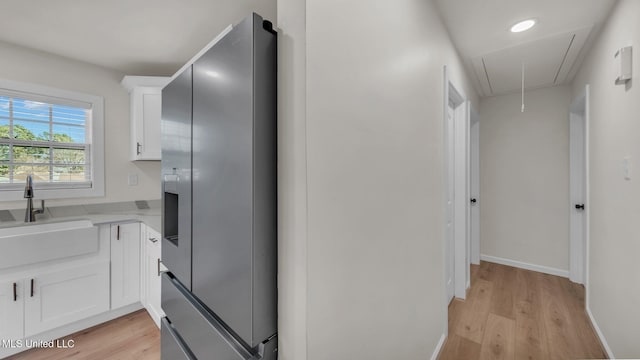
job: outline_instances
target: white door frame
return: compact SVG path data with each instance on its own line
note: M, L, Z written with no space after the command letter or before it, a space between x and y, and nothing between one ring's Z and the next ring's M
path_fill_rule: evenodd
M480 134L479 130L480 124L480 116L471 105L470 107L470 128L469 132L470 136L470 198L477 200L470 205L470 244L469 248L470 258L470 263L480 265L480 215L481 211L480 190L480 138Z
M469 261L468 252L470 228L469 222L470 218L469 191L469 105L465 96L451 83L445 65L444 70L444 95L443 108L444 112L443 123L445 144L444 149L444 204L443 208L445 215L444 219L445 233L443 237L445 285L444 291L447 295L447 273L449 258L447 252L447 234L446 230L447 222L447 188L451 181L454 186L454 209L453 214L454 232L454 294L456 298L465 299L469 275ZM447 142L448 134L447 119L450 102L455 109L454 124L454 179L450 179L448 175L448 146ZM448 305L450 299L446 299L445 304Z
M589 85L586 85L583 93L578 96L573 102L570 109L570 200L570 222L569 277L571 281L584 284L588 289L589 260L589 221L590 217L589 194L589 91ZM586 209L579 213L575 206L581 199ZM581 147L583 151L581 152L573 147L576 146ZM575 161L583 163L576 166ZM582 216L582 222L576 216ZM588 303L588 290L587 293L587 305Z

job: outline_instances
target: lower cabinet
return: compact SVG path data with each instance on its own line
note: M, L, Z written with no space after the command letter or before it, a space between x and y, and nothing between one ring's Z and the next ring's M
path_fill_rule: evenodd
M24 349L24 339L89 317L109 311L109 260L103 260L97 262L81 264L62 268L53 271L35 270L26 277L6 280L0 280L0 359Z
M46 336L79 321L91 318L97 315L108 318L111 310L126 311L127 305L133 309L142 303L159 328L164 313L161 308L160 277L161 263L160 234L147 226L136 222L99 225L99 248L97 253L85 258L70 258L68 262L35 264L31 267L11 272L2 272L0 276L0 359L24 350L20 345L25 339L42 335Z
M161 308L161 274L162 266L160 261L161 253L161 247L160 234L146 226L146 231L142 239L143 254L142 259L142 302L150 315L158 327L160 327L160 321L164 314Z
M141 224L137 223L128 223L111 225L110 232L111 264L111 308L114 309L135 303L140 301L140 233Z
M4 340L11 341L22 339L24 334L24 323L23 319L24 309L24 285L24 280L17 280L11 281L0 281L0 341ZM10 347L12 344L4 344L0 343L0 349ZM2 354L0 350L0 356Z
M25 280L24 329L25 337L35 335L109 310L109 262L99 262L40 275Z

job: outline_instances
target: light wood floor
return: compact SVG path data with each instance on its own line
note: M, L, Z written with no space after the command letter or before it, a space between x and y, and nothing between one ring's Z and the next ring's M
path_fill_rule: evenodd
M439 356L440 360L509 359L519 360L554 359L599 359L607 357L584 311L584 288L563 278L486 262L482 262L480 266L472 265L472 285L466 301L454 299L449 307L449 332L448 339ZM83 360L158 360L160 356L160 333L146 311L142 310L69 336L64 339L74 339L76 346L72 349L36 349L27 351L9 358L11 360L60 360L64 359Z
M97 326L79 332L66 337L63 339L74 339L75 347L71 349L32 349L10 357L8 360L65 360L69 359L78 360L156 360L160 359L160 331L144 309L136 312Z
M472 265L471 276L471 287L465 300L454 299L449 306L449 331L448 338L439 356L440 360L453 359L512 359L517 360L554 359L604 359L606 355L593 329L584 309L584 287L571 282L565 278L481 261L480 265Z

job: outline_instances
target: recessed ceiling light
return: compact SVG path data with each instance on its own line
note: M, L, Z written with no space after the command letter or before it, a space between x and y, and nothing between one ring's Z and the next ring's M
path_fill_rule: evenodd
M534 19L529 19L517 23L511 27L510 31L516 33L525 31L530 29L536 24L536 20Z

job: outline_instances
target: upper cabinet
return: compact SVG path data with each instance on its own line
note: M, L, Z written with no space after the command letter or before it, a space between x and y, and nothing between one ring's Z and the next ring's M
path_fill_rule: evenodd
M130 92L130 132L131 136L130 153L130 160L134 161L139 160L161 160L161 143L160 139L161 109L161 98L162 88L170 81L170 77L138 76L125 76L121 83Z

